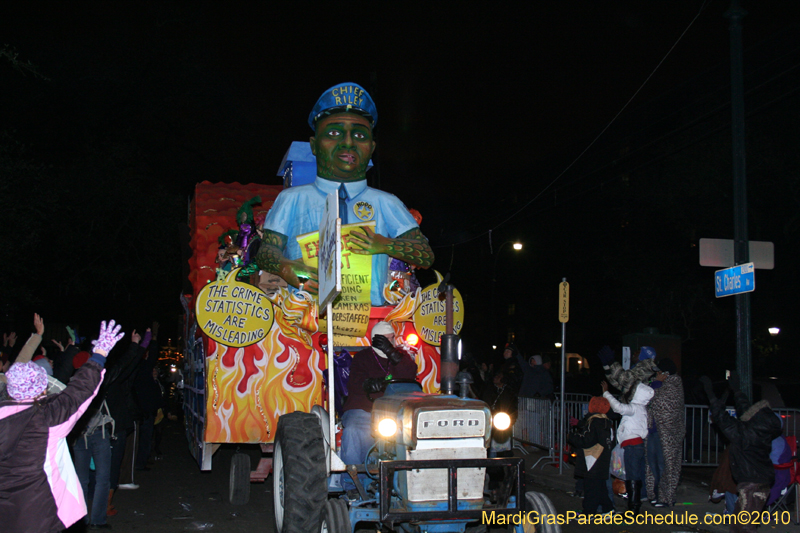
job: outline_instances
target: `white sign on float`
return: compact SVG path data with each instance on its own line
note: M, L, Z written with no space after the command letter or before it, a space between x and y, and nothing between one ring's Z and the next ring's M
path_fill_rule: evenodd
M342 292L341 281L341 221L339 217L339 205L337 193L333 192L327 195L325 209L319 226L319 261L318 265L319 287L319 307L321 311Z

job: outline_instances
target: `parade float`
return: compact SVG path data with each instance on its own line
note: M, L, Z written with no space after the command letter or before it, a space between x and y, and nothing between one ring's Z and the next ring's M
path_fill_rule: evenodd
M487 458L487 449L511 424L509 413L493 412L486 402L470 397L470 374L459 371L460 347L458 335L464 325L464 304L448 276L427 287L419 286L414 269L431 267L435 255L419 227L421 217L391 194L367 186L366 175L375 146L372 134L378 112L368 93L355 83L344 83L325 90L307 118L314 135L307 143L293 143L279 168L285 187L202 183L197 186L190 216L192 293L182 296L186 312L185 415L189 445L202 469L210 469L214 451L223 443L260 444L263 458L252 472L249 455L237 452L231 461L229 502L240 505L248 500L250 481L262 481L272 474L275 524L278 533L352 533L360 527L391 531L457 533L484 526L488 514L506 524L528 504L541 511L537 493L524 493L523 460L518 458ZM350 386L350 401L366 392L363 407L348 408L345 427L341 446L337 421ZM488 467L506 472L494 497L484 499ZM381 376L368 375L366 368L375 358ZM348 381L350 363L365 377ZM380 333L373 338L370 330L380 321ZM377 359L389 356L386 369ZM510 527L522 533L521 522Z
M260 466L250 472L249 456L237 453L231 467L231 496L246 499L249 481L262 481L269 475L275 430L280 415L297 411L310 412L317 405L329 411L326 389L326 346L329 334L327 321L321 318L316 300L306 293L290 290L280 277L259 271L254 264L253 250L259 245L259 227L283 186L202 182L197 184L190 208L190 243L192 251L188 271L193 293L182 296L186 316L184 358L184 410L189 448L203 471L211 469L213 453L224 443L261 444L263 456ZM389 321L407 349L416 354L419 381L425 392L439 392L440 338L445 332L445 306L435 286L417 287L412 273L404 265L395 265L383 294L390 306L371 306L369 297L370 257L342 253L342 293L333 306L333 342L337 361L369 345L368 332L376 321ZM290 149L280 171L286 185L301 183L303 161L293 161ZM319 244L316 233L298 237L305 263L316 266ZM463 324L463 305L456 289L454 297L454 333L460 331ZM346 244L349 230L360 226L352 223L342 229L342 239Z

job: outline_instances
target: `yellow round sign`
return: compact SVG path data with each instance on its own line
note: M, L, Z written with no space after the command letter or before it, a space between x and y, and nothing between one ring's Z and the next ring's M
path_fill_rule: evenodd
M242 347L256 344L266 337L274 322L274 309L272 303L260 288L235 280L239 269L230 272L223 281L215 281L208 284L201 290L197 298L196 311L197 322L202 331L211 338L224 345L232 347Z
M437 346L441 345L441 336L446 333L446 301L443 294L439 296L438 283L427 287L422 290L419 297L419 303L413 315L413 320L417 333L423 341L431 345ZM453 288L453 333L458 334L463 327L464 313L463 301L458 290Z

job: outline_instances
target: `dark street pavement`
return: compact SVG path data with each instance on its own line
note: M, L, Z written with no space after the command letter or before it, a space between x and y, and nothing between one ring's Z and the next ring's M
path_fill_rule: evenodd
M198 531L269 533L274 531L271 477L264 483L252 483L249 504L235 507L228 502L228 487L230 460L237 447L233 445L223 445L214 456L212 471L202 473L189 452L181 422L165 422L163 442L164 459L153 462L149 471L136 472L136 481L141 487L137 490L119 490L113 499L119 514L107 519L114 532L145 531L155 533ZM535 448L525 457L528 489L548 495L558 514L581 510L581 500L570 494L574 487L571 467L565 468L564 474L559 475L557 466L532 466L544 453ZM656 509L645 502L642 510L663 515L670 511L694 514L702 522L706 513L722 513L723 504L712 504L707 501L708 487L712 468L684 468L684 476L678 491L678 505L673 509ZM562 526L563 533L582 532L641 532L672 533L690 531L726 532L728 527L701 525L693 527L682 525L581 525L576 521ZM772 525L761 526L759 531L800 533L800 526ZM260 455L259 447L245 444L240 450L250 454L253 469ZM625 501L617 498L615 503L618 511L625 511ZM79 524L70 529L68 533L80 533L86 529ZM492 533L505 528L491 528Z
M271 477L266 483L252 484L249 504L235 507L228 502L228 493L230 460L236 449L236 445L222 445L213 458L213 466L211 472L202 472L190 454L182 423L165 421L162 449L164 458L153 462L149 471L135 472L135 481L140 487L136 490L119 490L114 497L114 504L119 514L107 519L113 530L121 532L140 531L159 533L190 531L210 531L238 533L269 533L274 531ZM250 454L254 469L261 452L257 445L242 445L241 450ZM84 532L86 528L76 524L68 533Z

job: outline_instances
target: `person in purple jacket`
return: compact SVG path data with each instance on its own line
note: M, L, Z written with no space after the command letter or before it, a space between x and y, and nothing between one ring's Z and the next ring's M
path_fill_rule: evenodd
M372 346L362 349L353 356L348 383L348 396L343 407L342 422L343 426L342 441L342 460L349 465L363 465L367 454L374 443L371 433L371 416L373 401L382 396L387 381L393 379L416 379L417 366L411 356L402 349L395 346L395 333L389 322L378 322L371 330ZM354 498L357 492L355 484L347 474L342 474L342 485L349 497ZM369 481L367 475L359 474L359 478L366 488Z
M104 365L109 352L124 335L113 320L107 324L102 322L99 338L94 343L93 353L89 361L81 367L64 390L56 394L47 395L47 375L42 367L25 359L17 361L6 374L7 392L11 399L0 403L0 454L4 459L0 464L0 522L5 533L53 533L62 531L81 519L87 512L84 496L69 453L66 437L97 393L104 374Z

